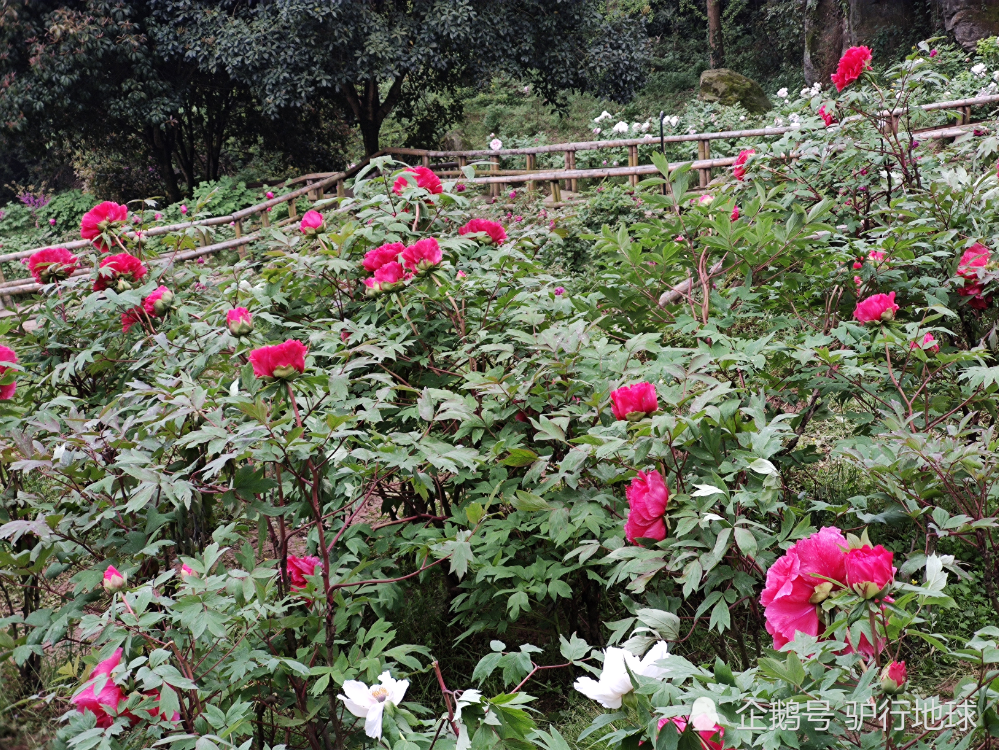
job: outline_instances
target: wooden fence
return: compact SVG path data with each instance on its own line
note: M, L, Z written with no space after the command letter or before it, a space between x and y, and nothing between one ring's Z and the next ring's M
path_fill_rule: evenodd
M445 176L462 176L465 166L488 167L486 173L462 181L472 185L488 185L492 194L498 197L505 185L527 183L528 190L535 190L540 182L549 184L553 202L561 203L561 184L576 193L580 180L626 176L636 186L641 176L659 172L653 164L639 164L639 146L656 146L662 143L696 142L698 159L669 164L671 169L687 164L698 172L700 188L707 187L712 170L732 166L736 157L711 158L711 141L755 137L773 137L796 131L796 126L766 128L666 136L661 139L650 134L641 138L565 143L511 149L446 151L388 147L343 172L309 174L288 180L276 187L287 188L305 184L279 196L224 216L155 227L144 232L144 236L161 236L187 229L234 224L236 238L208 245L202 234L202 247L170 255L164 260L171 262L188 260L232 247L241 248L261 237L260 229L270 226L269 212L272 207L287 203L289 222L297 218L297 200L305 196L310 202L322 201L328 189L335 189L338 198L347 197L347 180L352 178L375 157L387 154L399 157L418 157L423 165ZM987 96L939 102L919 106L924 111L956 110L960 112L959 125L918 132L918 139L925 140L952 138L964 133L971 124L971 108L999 103L999 94ZM576 152L627 148L629 165L594 169L576 169ZM43 287L29 278L5 281L0 270L0 310L11 296L34 293ZM537 169L536 160L540 154L563 154L564 166L556 169ZM526 156L527 169L501 170L503 157ZM42 248L0 255L0 263L25 259ZM91 246L87 239L57 244L72 250ZM896 125L902 111L885 112ZM79 270L76 275L88 275L90 270ZM251 232L253 222L260 224L257 230Z

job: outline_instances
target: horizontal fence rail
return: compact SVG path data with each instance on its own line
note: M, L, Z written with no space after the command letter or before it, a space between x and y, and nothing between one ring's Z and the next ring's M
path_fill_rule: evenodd
M657 174L658 170L653 164L638 164L638 146L659 145L660 138L648 134L642 138L564 143L514 149L445 151L405 148L386 148L342 172L312 173L287 180L275 187L286 188L305 183L302 187L228 215L155 227L143 232L146 237L161 236L188 229L235 224L236 238L173 254L157 262L181 262L231 248L240 248L261 238L262 231L243 232L243 221L259 217L262 230L269 226L268 210L287 202L289 218L278 224L288 224L297 218L296 201L304 196L312 203L324 199L326 189L335 186L337 197L346 198L346 182L367 166L372 158L383 155L419 157L424 165L445 175L450 171L466 167L468 158L491 157L490 171L486 175L463 179L463 183L488 185L494 195L498 195L503 184L526 183L533 189L537 183L550 183L553 203L561 203L560 182L564 181L575 192L579 180L627 176L634 186L641 176ZM710 158L710 141L755 137L773 137L796 131L800 127L785 126L664 136L664 143L698 142L698 159L670 163L670 170L687 164L699 173L699 185L706 188L712 170L733 165L737 157ZM999 103L999 94L939 102L918 106L924 111L961 110L960 124L913 133L918 139L931 140L957 137L965 133L971 124L971 108ZM587 169L575 169L575 153L582 150L629 148L628 166ZM38 292L44 287L28 278L5 281L0 271L0 310L5 298ZM537 154L564 153L565 167L541 170L534 165ZM528 168L524 170L500 170L500 159L505 156L527 156ZM26 258L43 248L0 254L0 262L10 262ZM50 245L73 250L91 246L87 239ZM897 118L904 111L884 112L885 117ZM449 159L444 164L432 164L431 159ZM89 275L90 271L82 269L73 276ZM451 176L462 176L460 170Z

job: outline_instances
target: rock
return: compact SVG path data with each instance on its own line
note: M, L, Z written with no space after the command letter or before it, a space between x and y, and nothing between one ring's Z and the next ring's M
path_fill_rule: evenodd
M773 108L759 84L749 78L729 69L719 68L703 71L700 81L700 99L707 102L718 102L725 105L741 104L751 114L761 114Z
M810 86L816 82L828 87L831 76L835 71L844 47L843 42L844 21L839 0L818 0L806 4L804 24L804 52L803 71L806 84Z
M933 4L938 12L946 30L953 35L958 43L966 50L973 51L979 39L999 34L999 0L934 0Z

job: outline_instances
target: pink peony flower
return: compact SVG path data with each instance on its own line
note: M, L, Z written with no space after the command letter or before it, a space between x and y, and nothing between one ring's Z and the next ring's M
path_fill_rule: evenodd
M241 337L249 335L253 330L252 316L246 307L233 308L227 312L227 326L231 334L236 337Z
M45 248L31 255L28 261L28 268L37 283L46 284L66 278L78 269L78 261L77 257L64 248Z
M730 220L734 222L740 218L740 210L737 204L733 209L730 218Z
M128 207L110 201L106 201L97 205L85 214L81 222L81 238L91 240L100 252L108 252L109 248L104 240L99 239L100 235L115 226L123 225L127 220Z
M300 222L300 231L304 234L313 234L322 230L324 225L324 219L321 213L315 210L309 210L303 216Z
M881 673L881 686L884 693L892 695L900 691L907 681L907 671L905 662L893 661L884 667Z
M653 384L646 382L640 382L629 386L621 387L611 392L612 410L615 419L619 420L636 421L650 414L654 414L658 409L657 394Z
M858 79L865 70L871 67L872 52L867 46L850 47L839 60L837 71L830 77L836 86L839 93L847 86Z
M868 544L851 550L846 554L845 565L847 586L864 599L882 598L894 580L896 569L893 565L893 553L878 545L872 549Z
M562 296L565 292L565 288L560 286L554 289L554 295L557 296Z
M460 270L458 270L456 274L456 278L459 279L464 279L468 276L467 275L464 271Z
M858 287L862 285L862 281L861 277L857 276L854 276L854 282Z
M698 202L701 205L709 205L714 201L714 196L710 194L704 194L699 197Z
M250 353L249 358L255 375L260 378L290 379L305 372L305 364L304 359L307 352L307 347L297 340L290 339L281 344L266 346L255 349Z
M18 364L18 358L15 352L7 346L0 345L0 378L11 368L4 366L3 363L14 364ZM13 396L16 390L16 382L12 382L6 385L0 385L0 401L5 400L10 400Z
M886 260L887 256L885 252L877 250L872 250L868 256L868 260L876 263L880 263Z
M863 323L887 321L892 321L899 307L894 301L895 291L888 294L875 294L857 303L854 313L854 318L858 321Z
M93 670L90 678L79 691L72 697L71 701L81 713L90 712L96 715L98 727L106 729L112 726L114 720L107 710L117 713L118 704L125 698L122 690L111 680L111 673L121 663L122 649L118 648L110 657L100 662ZM98 690L101 679L105 677L103 686Z
M862 269L863 265L862 261L858 260L852 264L853 269L856 270Z
M472 219L459 229L459 234L463 236L470 233L486 233L491 241L498 245L506 241L507 237L505 230L499 223L484 219Z
M50 226L55 226L56 224L56 219L54 218L50 218L49 220Z
M431 237L423 239L406 248L402 253L403 266L407 269L418 272L427 270L439 264L443 257L437 240Z
M836 118L831 114L827 112L823 104L818 111L819 116L821 117L826 127L828 127L837 122Z
M305 588L307 584L306 576L313 576L317 568L321 567L321 562L319 558L313 556L299 557L289 555L287 561L287 567L290 580L290 589L297 590Z
M824 527L819 531L791 546L783 556L777 559L767 572L766 584L760 600L765 609L766 629L773 636L775 649L779 649L792 640L798 632L813 636L819 636L818 605L827 598L833 589L843 587L846 581L845 564L847 543L840 530L833 527Z
M387 290L401 284L413 276L413 273L406 273L400 263L395 261L384 264L375 271L374 278L381 286L383 290Z
M161 317L171 309L174 297L173 293L166 287L161 285L144 299L142 305L145 312L151 317Z
M937 353L941 350L932 333L926 333L923 338L921 343L913 340L910 344L910 350L919 348L924 351Z
M107 269L98 272L98 276L93 285L93 291L102 291L112 286L116 286L120 292L129 289L132 283L137 283L145 277L147 269L139 259L127 253L121 253L104 258L100 263L100 269Z
M415 182L417 187L422 188L433 194L439 194L443 192L443 188L440 180L436 174L426 166L408 167L401 176L397 178L393 186L393 191L396 195L400 195L404 189L411 185L411 184L405 173L416 174Z
M938 49L934 49L930 51L929 56L931 58L935 58L938 54Z
M199 575L191 568L186 564L182 564L180 571L180 575L182 579L193 578L199 578Z
M975 309L985 309L989 302L983 295L984 286L979 280L979 272L987 266L991 258L990 249L980 243L976 243L964 251L958 265L957 274L965 280L963 288L957 289L958 295L972 297L969 305Z
M102 584L103 588L108 591L117 591L125 587L126 581L125 576L116 569L113 565L109 565L104 572Z
M264 194L268 200L270 200L274 198L274 194L272 191L268 191Z
M180 207L180 212L182 215L186 215L188 211L188 209L186 205L182 204Z
M398 257L405 249L404 243L398 242L394 243L386 244L368 251L365 255L362 264L365 270L373 273L382 266L388 263L398 261Z
M724 728L716 723L713 728L698 730L697 733L700 738L700 742L702 750L724 750ZM676 726L678 733L682 734L686 728L688 723L686 719L679 717L673 717L669 718L663 717L658 721L658 729L662 730L667 723L672 723Z
M154 215L154 220L157 221L161 220L162 216L162 214L158 212L157 211Z
M625 526L626 539L634 545L638 538L648 538L662 541L666 535L666 528L664 518L669 498L669 492L662 477L657 470L647 473L639 471L638 475L634 477L627 489L626 494L629 505L629 513Z
M755 153L754 149L741 150L733 166L733 174L737 180L741 181L744 179L746 172L745 165L751 156Z

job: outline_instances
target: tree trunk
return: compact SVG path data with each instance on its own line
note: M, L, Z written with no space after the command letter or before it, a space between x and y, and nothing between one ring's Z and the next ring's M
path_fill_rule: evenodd
M370 78L360 83L363 91L359 92L356 85L349 85L345 87L343 94L358 122L361 132L366 154L370 156L379 150L379 138L380 128L384 120L397 104L401 94L404 77L400 77L394 80L384 101L379 101L379 87L376 79Z
M174 143L172 137L161 129L151 126L146 126L145 139L153 154L160 172L167 199L170 203L176 203L182 198L173 165L172 156Z
M707 0L708 34L709 47L710 51L709 64L712 69L724 66L724 57L721 22L721 0Z

